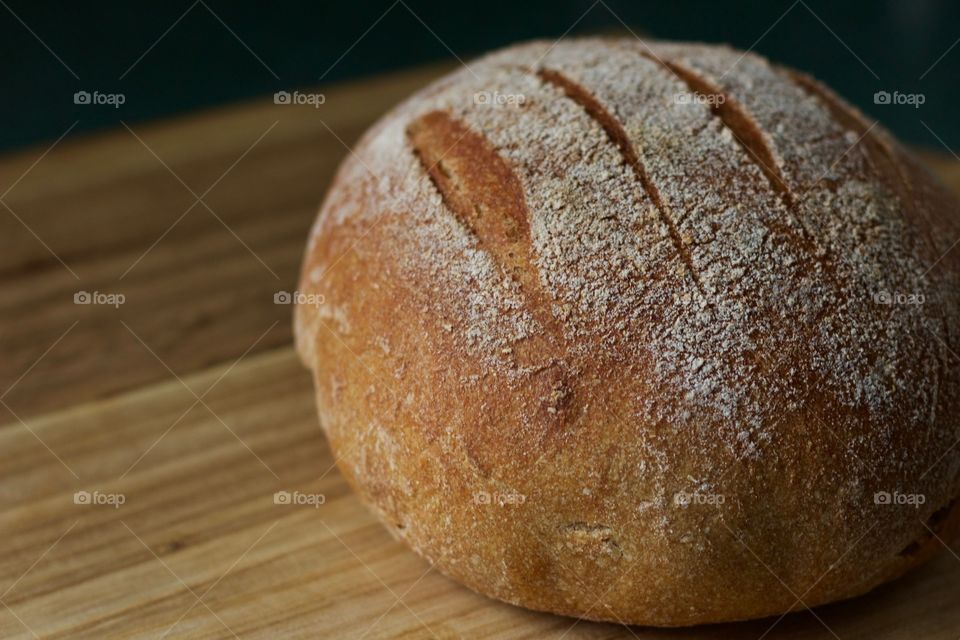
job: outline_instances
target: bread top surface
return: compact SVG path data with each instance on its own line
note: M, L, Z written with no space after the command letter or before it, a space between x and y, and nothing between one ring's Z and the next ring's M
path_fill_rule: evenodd
M756 56L721 47L590 39L519 46L487 57L408 100L371 130L345 165L312 233L311 244L336 226L379 223L389 227L400 277L421 287L425 303L451 326L461 356L475 360L481 370L520 376L554 362L605 359L642 370L680 401L652 403L648 410L669 422L682 423L684 413L708 414L729 424L730 447L760 445L771 418L812 391L833 396L838 406L875 415L879 423L930 420L956 326L957 294L943 283L954 275L952 255L931 268L955 237L942 212L954 202L938 192L929 203L915 197L903 154L881 130L807 79L802 83ZM309 262L305 285L330 266ZM778 399L754 406L748 395Z
M394 109L367 133L340 169L310 237L300 289L324 294L325 305L297 308L297 341L303 360L316 371L322 415L335 426L378 396L353 358L385 375L389 393L371 410L393 439L410 430L419 444L456 439L477 477L536 492L538 485L585 493L568 501L617 527L636 515L646 536L683 539L672 500L678 490L752 493L768 501L762 509L737 505L755 531L776 531L777 541L750 538L756 549L791 548L791 534L811 540L844 525L817 560L837 556L878 517L884 522L856 554L897 553L911 535L902 517L876 510L874 490L929 493L924 518L956 496L957 456L943 456L958 435L953 419L957 406L958 270L950 246L959 236L956 201L879 127L811 79L726 47L610 39L528 43L494 53L437 82ZM356 374L372 387L368 394L340 392ZM384 404L415 407L392 425ZM701 531L710 524L697 517L683 526ZM365 463L356 460L354 476L361 484ZM566 508L544 499L542 513ZM367 437L342 432L338 442Z

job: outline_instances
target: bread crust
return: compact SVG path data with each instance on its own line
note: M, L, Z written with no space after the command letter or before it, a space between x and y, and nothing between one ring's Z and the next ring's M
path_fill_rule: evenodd
M590 619L659 626L678 626L763 617L859 595L925 561L959 531L958 377L960 268L950 245L959 236L957 201L885 132L814 81L726 47L610 39L569 39L556 44L536 41L495 52L409 98L371 128L343 163L322 207L305 255L299 291L323 295L324 304L296 307L297 351L314 376L321 423L345 477L386 526L441 571L480 593L529 608Z

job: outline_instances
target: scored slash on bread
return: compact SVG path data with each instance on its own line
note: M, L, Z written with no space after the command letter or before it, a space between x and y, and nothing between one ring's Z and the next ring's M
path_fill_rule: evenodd
M479 592L526 607L593 619L670 626L760 617L858 595L909 570L935 552L936 535L948 541L960 528L958 424L960 372L950 353L960 349L960 262L948 249L960 235L957 201L882 129L809 77L726 47L593 38L523 44L491 54L419 92L377 122L341 167L312 231L300 290L324 294L325 305L296 308L298 352L314 373L321 422L346 478L389 527L440 570ZM909 507L881 502L875 495L923 495Z

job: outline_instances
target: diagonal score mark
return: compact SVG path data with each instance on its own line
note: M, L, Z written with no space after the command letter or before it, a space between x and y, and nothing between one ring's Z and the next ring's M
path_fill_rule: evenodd
M236 360L186 409L130 466L117 480L121 480L127 476L139 462L163 440L183 419L192 410L212 391L214 387L230 373L261 341L280 321L275 321L266 331L262 333L252 345L248 347L244 353Z
M341 457L347 453L347 451L342 451L337 457L334 461L333 463L321 477L324 477L331 470L335 467L337 462ZM321 322L318 323L326 330L333 335L335 339L336 339L343 344L343 341L339 339L339 336L321 321ZM348 346L344 344L343 346L356 358L359 360L359 358L356 353L353 352ZM371 175L374 175L374 173L365 163L361 162ZM341 140L340 141L347 149L352 152L346 144ZM345 253L345 254L349 252L349 250L353 248L351 246ZM364 364L361 359L359 363ZM334 263L339 262L339 259ZM452 146L456 146L456 143L453 145ZM330 269L331 268L328 268L328 273ZM332 268L335 265L331 265ZM337 137L339 141L339 137L335 136L336 137ZM333 133L332 130L331 133Z
M120 320L121 323L160 364L196 399L197 403L201 405L229 432L276 478L280 478L267 463L242 439L222 419L186 382L169 367L165 361L161 359L145 341L124 321Z
M0 202L3 206L50 254L54 258L79 282L80 278L66 262L27 224L4 200L0 199Z
M203 602L203 598L224 579L243 558L258 544L262 541L279 522L279 519L269 526L267 530L236 559L225 572L206 589L199 596L197 602L194 602L167 630L159 639L162 640L179 624L181 620L189 614L199 603Z
M120 75L119 80L123 80L142 60L147 54L151 51L182 21L185 16L193 10L200 0L195 0L147 49Z
M48 51L76 80L80 80L79 76L54 52L50 46L33 31L3 0L0 0L0 4Z
M586 111L588 115L599 123L631 168L647 194L653 201L661 221L667 228L671 241L702 297L712 303L686 248L680 240L670 208L663 200L657 187L649 177L635 146L625 132L623 126L604 104L588 92L583 90L576 82L566 77L562 71L541 66L542 61L597 4L601 4L643 47L641 55L653 59L682 83L686 82L672 66L668 64L603 0L596 0L585 13L530 66L542 80L555 86Z
M666 229L671 242L680 260L693 280L699 293L705 298L708 294L704 287L699 273L677 227L673 207L663 198L659 188L649 174L645 166L646 158L642 158L637 146L626 131L624 124L604 103L585 88L562 72L551 67L541 67L537 74L540 79L560 90L570 100L577 105L595 122L602 128L610 142L616 148L649 199L655 207L660 221Z
M335 259L323 272L320 276L320 281L355 248L354 247L382 223L386 216L380 216ZM453 150L468 133L466 130L449 148L444 151L433 165L424 172L420 179L421 180L425 179L429 180L429 175L432 170L442 162L449 152ZM376 173L371 170L349 146L347 146L331 129L331 133L338 139L345 148L365 166L372 177L376 178ZM412 163L401 181L404 182L411 172L415 171L419 163ZM411 196L407 195L404 197L408 198Z
M48 450L70 473L75 479L80 480L79 476L63 460L21 417L13 411L13 409L2 399L0 399L0 404L10 412L23 427L27 429L30 434Z
M60 543L62 539L68 535L79 522L79 520L77 520L52 543L7 589L0 595L0 601L7 596L24 577L30 573L37 564L51 551Z
M215 612L196 594L194 590L175 573L152 549L142 538L127 525L125 521L120 520L121 524L138 540L143 547L147 549L160 564L186 588L189 593L193 595L237 640L240 640L238 635L226 624L219 615Z
M199 195L139 136L124 121L120 122L138 141L150 154L154 156L178 182L194 196L195 200L161 235L158 239L131 264L119 278L121 280L155 248L183 219L196 205L200 204L232 234L248 252L278 280L281 279L234 231L203 199L277 126L279 120L273 122L208 188Z
M389 585L365 562L355 553L351 547L344 542L342 538L333 531L325 522L321 520L322 525L368 572L376 578L387 591L414 616L427 631L437 640L439 640L439 638L427 623L403 601Z
M80 120L76 120L32 163L0 196L0 200L6 197L23 179L28 174L76 127Z
M2 400L39 364L72 330L79 322L79 320L75 320L45 351L0 395L0 400Z
M673 68L669 65L648 45L646 41L642 38L603 0L597 0L643 47L644 53L654 59L683 83L683 78L680 77Z
M198 0L199 3L243 46L257 61L273 75L275 79L280 80L280 77L275 73L271 67L264 62L260 56L256 54L246 42L237 35L235 31L214 12L204 0Z

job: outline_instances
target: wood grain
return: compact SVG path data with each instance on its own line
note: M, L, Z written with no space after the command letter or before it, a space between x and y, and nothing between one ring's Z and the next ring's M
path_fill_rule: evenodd
M326 185L347 148L384 109L450 67L442 65L326 89L324 108L290 107L262 101L73 139L0 158L0 192L10 211L0 208L0 531L0 637L86 638L175 637L218 638L735 638L831 639L957 638L960 627L960 559L951 550L909 577L859 599L771 620L688 630L656 630L583 622L524 610L488 599L450 582L389 535L354 496L340 476L317 423L309 380L290 348L290 307L273 303L274 292L292 290L306 233ZM73 304L76 291L123 293L127 301L119 307ZM960 192L960 161L930 152L930 164ZM324 497L321 505L276 504L277 491ZM122 498L124 504L76 504L76 491Z

